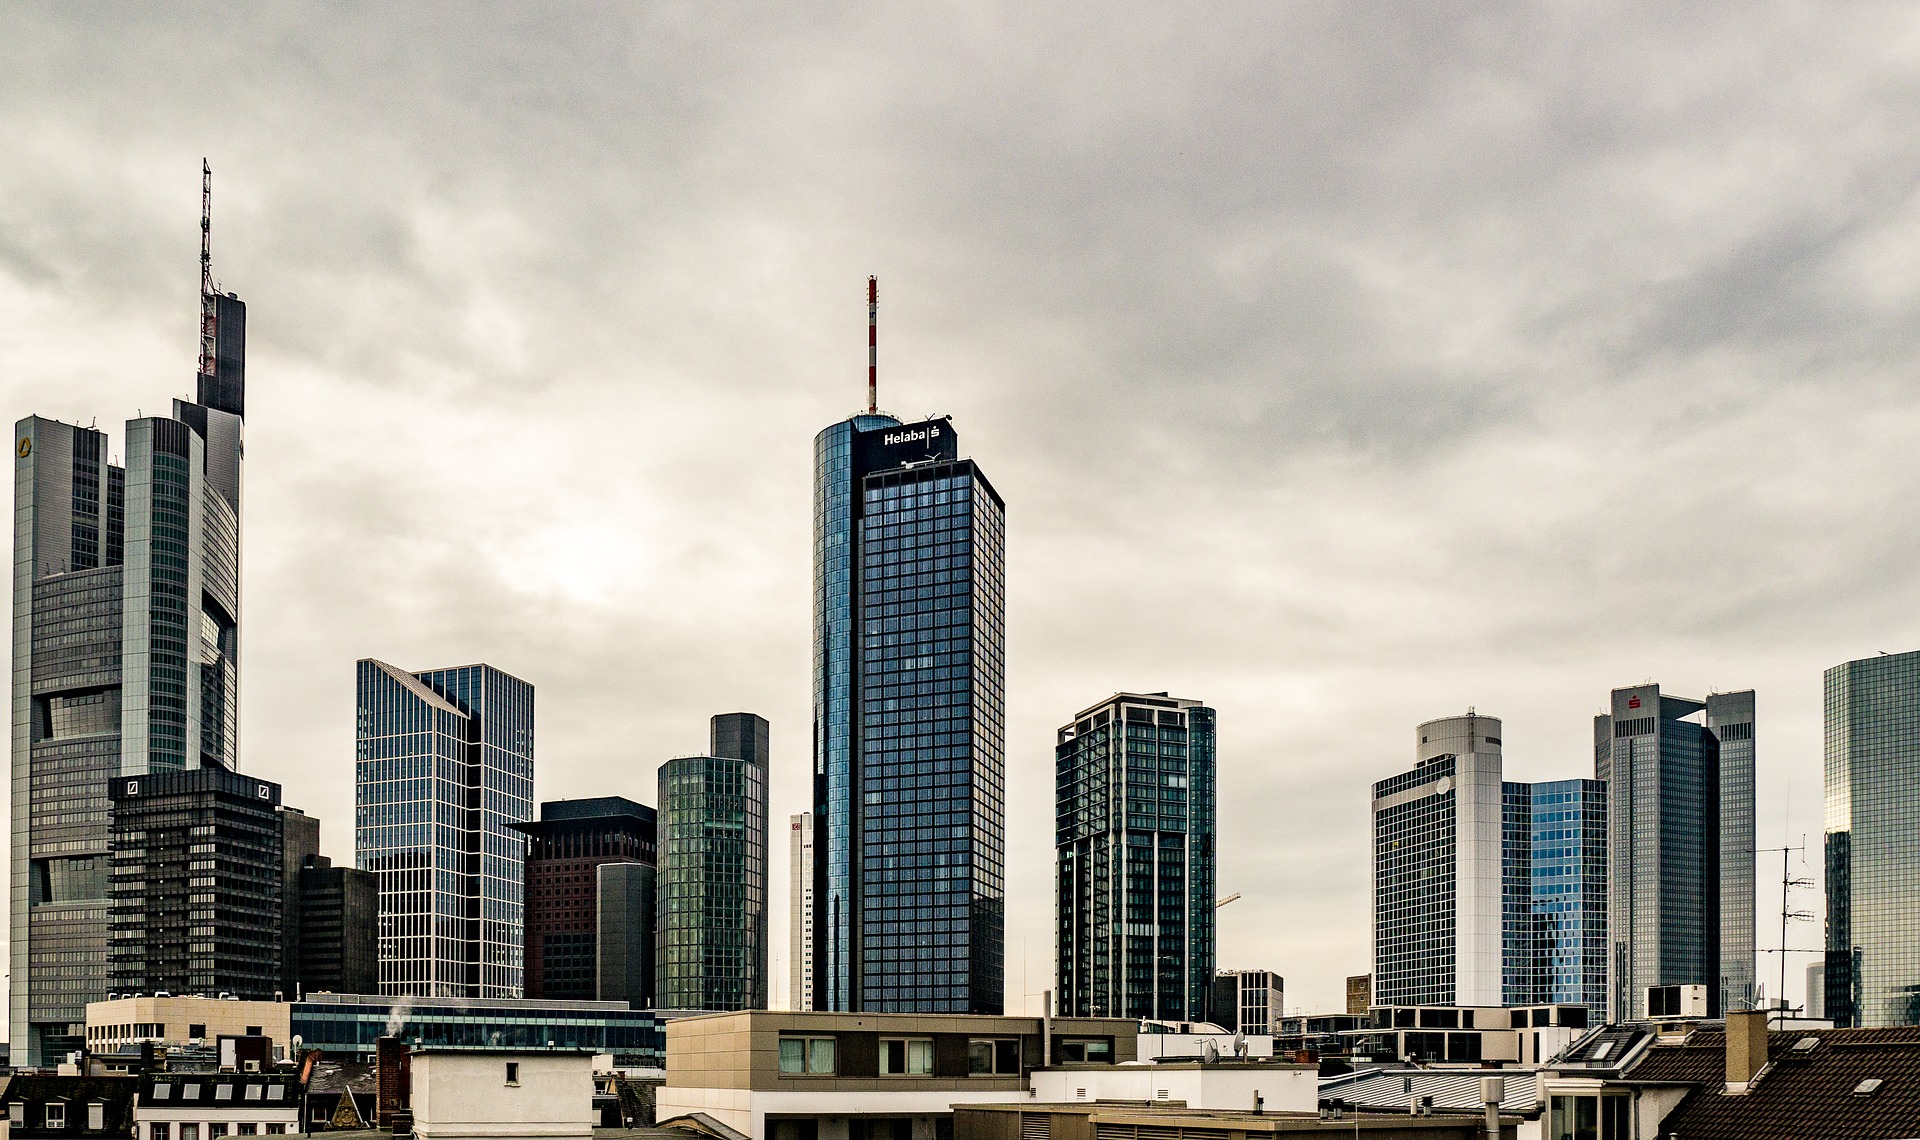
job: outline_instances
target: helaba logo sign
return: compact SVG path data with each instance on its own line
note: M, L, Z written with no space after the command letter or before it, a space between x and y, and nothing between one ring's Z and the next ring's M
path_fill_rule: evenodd
M941 434L938 426L930 426L922 429L910 429L887 433L883 438L883 443L889 446L915 442L930 442Z

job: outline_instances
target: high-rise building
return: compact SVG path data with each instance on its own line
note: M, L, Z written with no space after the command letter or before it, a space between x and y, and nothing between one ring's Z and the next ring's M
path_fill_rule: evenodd
M1609 1009L1612 1020L1644 1019L1649 986L1706 985L1711 1014L1751 1007L1754 999L1754 692L1712 694L1704 701L1665 695L1656 684L1613 690L1610 713L1595 718L1596 777L1608 784Z
M1920 651L1850 660L1825 672L1824 822L1827 923L1823 980L1825 1014L1841 1027L1882 1027L1920 1024L1920 799L1914 792L1920 785Z
M603 862L596 867L595 958L596 1001L623 1001L636 1008L654 1008L658 866L650 862Z
M871 410L820 431L815 441L814 562L814 806L816 838L814 1006L826 1010L999 1014L1004 1005L1004 502L974 462L960 458L950 419L905 424Z
M1824 962L1814 962L1806 966L1806 980L1804 1016L1814 1019L1823 1019L1827 1017L1825 1002L1825 974L1826 970Z
M115 461L107 433L33 415L16 425L10 918L10 1037L15 1064L40 1066L83 1044L84 1005L108 993L109 783L114 777L193 769L208 761L232 769L237 757L242 414L244 410L245 304L214 289L203 245L202 352L195 402L174 401L171 416L135 419L126 424L124 465Z
M1066 1016L1202 1020L1207 1015L1216 959L1215 895L1216 713L1200 702L1155 694L1121 693L1082 711L1056 732L1056 949L1060 1012Z
M745 712L713 717L709 755L677 758L660 767L658 798L660 846L655 996L659 1008L718 1010L766 1009L767 965L768 732L766 720Z
M316 853L306 856L296 878L300 909L299 940L295 955L298 964L297 991L288 991L287 998L320 992L370 994L379 993L378 948L378 886L375 874L355 868L334 866L329 858Z
M365 658L357 666L356 864L379 877L381 993L444 997L519 997L522 989L524 836L512 827L532 817L534 749L534 687L485 664L411 673Z
M789 954L790 976L789 1005L796 1010L811 1010L813 1006L814 884L815 869L813 814L809 812L794 814L790 820L790 945Z
M1373 784L1374 846L1374 945L1373 1004L1497 1006L1503 1003L1506 808L1501 763L1501 721L1472 713L1420 724L1414 769Z
M111 781L112 871L108 912L110 985L115 992L230 993L243 1000L272 1000L282 987L282 818L279 785L211 767L116 778Z
M1523 957L1532 964L1523 975L1527 980L1510 1005L1586 1005L1598 1025L1607 1011L1607 785L1594 779L1572 779L1523 785L1530 789L1530 925Z
M1220 971L1213 980L1206 1019L1229 1031L1254 1036L1277 1034L1284 1011L1284 978L1270 970Z
M598 993L599 917L602 905L599 866L614 863L656 864L656 810L618 796L543 802L539 821L509 825L529 837L524 874L525 892L525 998L595 1000ZM650 913L627 920L650 932L654 916Z
M281 805L282 853L280 863L282 871L282 917L281 922L282 968L279 988L287 1000L294 1000L300 991L303 900L301 890L301 873L319 854L320 820L294 808Z

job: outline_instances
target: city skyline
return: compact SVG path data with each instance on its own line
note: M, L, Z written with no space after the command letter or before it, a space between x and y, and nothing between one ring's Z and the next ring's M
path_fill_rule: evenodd
M327 822L325 851L344 863L353 695L344 662L486 660L542 686L541 799L648 792L606 766L698 751L705 710L752 706L791 741L807 726L807 473L811 431L864 405L862 279L882 276L880 403L910 419L950 412L1009 499L1009 868L1044 867L1051 731L1091 691L1203 692L1223 716L1222 754L1247 758L1220 816L1221 892L1256 888L1221 914L1220 964L1284 973L1291 1004L1338 1009L1341 977L1367 968L1365 785L1420 719L1476 704L1501 711L1512 780L1579 774L1602 693L1649 676L1685 693L1752 684L1769 702L1757 825L1763 847L1819 836L1820 674L1840 662L1920 645L1911 564L1911 283L1880 251L1905 249L1903 149L1871 127L1910 93L1887 17L1854 11L1814 23L1614 11L1361 28L1335 12L1220 13L1218 27L1020 25L1058 72L988 49L995 37L852 15L831 34L648 22L453 31L424 14L343 32L297 26L316 63L289 62L280 29L245 15L222 28L95 27L25 8L7 14L4 128L27 157L0 189L20 226L0 249L1 396L20 414L116 425L179 391L193 368L197 175L207 152L220 180L219 265L251 303L242 765ZM1051 896L1011 879L1007 944L1008 1008L1036 1009L1051 958ZM466 81L493 68L554 83L549 102ZM805 807L791 752L774 763L771 813ZM948 51L1002 95L954 100ZM1114 70L1134 81L1106 110L1072 94ZM783 997L785 907L774 906L771 975ZM667 115L657 93L684 84L702 96ZM1632 526L1634 543L1594 547L1593 535ZM420 43L398 68L377 44ZM1760 884L1761 946L1777 906ZM215 90L176 81L191 63Z

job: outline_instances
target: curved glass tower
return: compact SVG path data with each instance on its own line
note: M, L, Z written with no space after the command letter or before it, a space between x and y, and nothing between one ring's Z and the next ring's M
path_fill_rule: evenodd
M1004 798L1004 504L976 464L959 456L949 419L908 423L869 413L828 427L815 440L814 753L815 816L814 1005L825 1010L998 1013L1003 1009Z

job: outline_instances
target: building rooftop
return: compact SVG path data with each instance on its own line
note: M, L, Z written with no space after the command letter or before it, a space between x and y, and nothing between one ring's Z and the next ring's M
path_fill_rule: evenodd
M1662 1123L1659 1134L1694 1140L1783 1140L1816 1135L1824 1140L1880 1140L1884 1138L1920 1136L1920 1027L1843 1030L1791 1030L1769 1033L1768 1064L1740 1096L1724 1092L1724 1030L1698 1029L1682 1044L1656 1044L1625 1079L1688 1080L1698 1085Z

